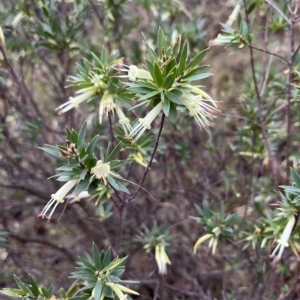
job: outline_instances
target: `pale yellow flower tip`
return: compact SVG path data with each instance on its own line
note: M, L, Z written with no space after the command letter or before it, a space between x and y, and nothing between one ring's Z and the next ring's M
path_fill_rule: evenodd
M0 43L1 43L4 48L5 46L5 39L3 31L1 25L0 27Z
M105 285L109 286L117 296L118 296L119 300L126 300L127 298L127 297L123 292L132 294L137 295L139 295L140 294L122 285L114 283L105 283Z
M157 263L159 271L159 274L163 275L167 274L167 264L171 265L171 261L169 259L165 250L165 246L162 244L160 243L155 246L155 259Z
M126 293L137 295L141 295L139 293L122 285L118 284L115 285L120 288L120 290Z
M198 246L208 239L212 237L214 235L209 233L207 234L206 234L198 239L194 246L194 254L196 254Z

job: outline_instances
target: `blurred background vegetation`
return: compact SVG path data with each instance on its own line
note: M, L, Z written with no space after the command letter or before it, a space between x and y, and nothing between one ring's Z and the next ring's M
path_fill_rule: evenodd
M61 184L50 178L60 163L37 148L49 144L65 144L65 126L78 130L87 117L89 137L98 134L105 144L109 133L108 122L98 125L98 102L83 103L79 108L58 117L55 108L68 100L75 92L67 88L69 75L76 75L76 64L84 58L91 59L91 52L99 56L103 47L111 54L118 52L126 64L142 65L145 54L143 34L150 44L155 44L158 27L163 28L168 43L174 43L178 34L188 41L190 57L208 47L221 31L220 21L225 24L238 1L127 0L2 0L0 4L0 23L6 40L5 53L0 54L0 259L0 287L14 287L13 274L25 280L29 272L42 284L68 288L71 282L67 277L73 271L77 256L90 251L93 240L100 250L110 248L121 257L128 255L125 277L140 280L140 285L136 288L144 299L299 299L299 261L289 248L285 251L283 260L275 265L269 257L274 246L271 242L263 249L259 243L261 226L274 219L274 203L279 200L278 186L289 182L289 167L299 168L299 136L300 112L296 91L288 89L287 83L299 84L298 72L289 77L290 64L295 71L299 70L300 58L296 50L299 42L299 26L294 28L294 51L291 63L290 31L287 22L267 1L245 0L250 18L254 18L252 45L265 51L253 50L253 58L261 103L258 105L248 46L241 49L212 46L204 60L213 76L204 81L206 92L219 102L220 112L207 132L199 130L189 116L180 116L174 124L166 121L155 160L143 186L160 202L155 201L146 193L140 192L135 200L126 205L121 217L106 192L95 199L82 199L68 205L58 223L62 208L57 209L50 223L36 216ZM235 237L222 239L214 256L204 242L194 256L192 250L197 239L206 233L204 228L188 216L199 216L195 204L201 208L206 201L213 206L210 211L218 213L222 201L227 212L241 217L233 227ZM153 252L145 253L142 243L133 239L155 224L165 228L171 236L169 257L172 263L166 276L158 276ZM131 169L131 180L138 183L144 171L144 166L136 164ZM147 153L149 156L156 136L149 132ZM295 1L275 1L282 11L288 14L287 3ZM261 126L260 113L264 120L265 137ZM269 142L266 150L265 136Z

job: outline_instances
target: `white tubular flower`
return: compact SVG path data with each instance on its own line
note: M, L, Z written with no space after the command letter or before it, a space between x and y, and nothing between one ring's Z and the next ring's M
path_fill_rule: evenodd
M202 97L202 95L195 96L188 92L183 92L181 99L183 103L187 108L189 111L190 116L194 117L198 126L200 129L204 128L204 130L207 126L211 126L213 124L209 121L214 118L213 114L217 111L219 111L213 106L215 106L215 102L211 99L206 99ZM208 96L206 93L205 94Z
M143 69L140 69L134 65L126 66L125 64L124 66L128 68L126 69L120 69L120 71L128 72L128 74L126 75L121 75L117 77L122 78L127 78L131 81L135 82L138 79L153 80L152 76L151 76L150 72Z
M65 196L69 193L72 188L74 188L77 183L78 183L79 179L75 179L77 180L73 180L69 181L60 188L56 193L51 195L51 199L46 205L42 211L42 212L38 214L38 217L42 216L40 217L44 218L45 217L50 221L52 215L55 209L59 203L63 203L64 201ZM48 216L46 214L51 207L54 207Z
M96 94L97 90L98 89L94 86L90 86L92 87L85 88L80 90L75 93L77 94L81 94L74 97L70 97L69 100L58 107L56 109L60 115L70 110L75 107L76 108L83 102L87 100Z
M211 248L212 248L212 254L214 255L216 251L216 248L218 243L218 239L216 237L212 237L209 242L209 243L208 247Z
M1 25L0 28L0 45L1 43L4 49L5 47L5 38Z
M199 88L191 85L189 84L185 84L182 86L186 87L190 88L189 89L196 94L201 95L202 97L208 101L210 101L213 105L213 106L217 108L217 104L216 104L217 102L211 98L208 94Z
M107 86L103 80L103 75L99 75L95 74L90 79L93 84L92 86L78 90L75 94L81 94L74 97L70 97L69 100L58 107L56 109L60 115L70 110L75 107L76 108L83 102L94 96L96 93L106 88Z
M203 236L199 238L194 246L194 254L196 254L198 246L208 239L211 239L213 236L213 234L209 233L207 234L206 234Z
M103 163L102 160L98 160L96 164L96 166L91 169L91 174L95 174L90 178L91 182L94 178L95 176L97 179L101 179L103 180L105 185L107 185L107 181L106 178L111 175L115 175L110 171L110 164L108 163Z
M230 35L224 35L220 34L214 39L209 41L209 46L220 46L225 45L225 46L231 43L233 39L234 38Z
M128 288L122 285L116 283L108 282L110 283L105 283L105 285L110 287L117 296L118 296L119 300L127 300L127 295L122 292L124 292L128 294L141 295L135 291Z
M68 195L66 198L70 200L69 203L78 202L80 202L81 199L87 198L91 196L87 191L85 191L81 192L78 196L75 196L74 194L72 195Z
M232 26L230 25L232 25L235 20L236 22L237 17L241 7L241 4L236 4L236 6L235 6L233 11L229 17L226 23L225 24L230 27Z
M121 109L122 108L116 107L116 113L119 119L119 124L122 125L124 131L127 136L132 130L132 127L129 120Z
M165 250L165 246L162 244L160 243L155 246L155 259L157 263L159 271L159 274L163 275L167 274L167 264L169 264L170 266L171 263L168 256L167 255Z
M139 120L139 124L135 127L133 129L130 133L129 136L134 138L134 142L136 142L142 135L145 131L147 129L151 129L151 124L161 111L162 109L162 102L161 102L155 106L146 116L145 118L140 118Z
M104 113L106 116L107 117L109 112L114 110L116 107L115 102L114 104L113 96L107 91L105 91L100 102L99 111L99 123L102 124L102 120Z
M289 239L295 224L296 220L295 216L292 216L288 221L286 226L280 238L277 242L278 243L270 257L275 257L274 260L276 262L280 260L281 258L285 247L288 247L288 241ZM275 254L278 253L277 255Z

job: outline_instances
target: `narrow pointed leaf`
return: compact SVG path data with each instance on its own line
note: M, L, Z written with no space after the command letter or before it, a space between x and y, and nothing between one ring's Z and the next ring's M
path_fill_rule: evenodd
M87 125L87 121L85 121L82 126L80 130L78 136L77 147L79 150L84 147L84 142L86 134Z
M185 42L181 53L179 62L177 70L177 77L180 76L181 76L185 69L186 62L188 49L187 42Z
M102 280L99 277L95 286L95 300L100 300L101 298L103 286Z

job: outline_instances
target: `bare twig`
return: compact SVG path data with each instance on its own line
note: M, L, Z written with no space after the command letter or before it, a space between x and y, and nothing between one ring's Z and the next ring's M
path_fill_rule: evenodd
M271 150L268 138L267 132L265 126L265 122L262 113L262 101L258 88L257 80L256 78L254 62L253 49L252 47L249 47L251 68L253 81L255 89L256 96L258 108L258 114L259 118L264 142L267 152L270 164L270 166L272 174L273 181L276 189L278 189L278 183L274 160ZM245 12L245 16L247 24L249 24L249 18L247 8L246 0L243 0Z
M114 149L114 136L112 123L111 114L109 111L108 116L109 124L110 136L112 149Z
M267 3L282 16L289 25L290 25L291 21L291 19L290 21L287 17L275 3L272 2L274 1L269 0L265 0L266 4Z
M282 60L286 63L288 64L288 60L281 56L273 52L263 49L261 49L250 44L248 44L248 48L249 47L257 51L269 54L278 58Z
M74 263L76 260L72 253L67 249L52 242L48 240L43 238L33 237L23 236L11 233L10 232L9 237L19 241L23 243L38 243L44 245L49 246L65 254L72 263Z
M287 107L286 111L287 123L286 135L287 133L286 142L286 181L289 182L290 166L289 158L290 154L291 142L291 131L292 117L291 106L292 92L293 86L292 84L294 75L293 74L293 55L295 51L295 34L294 30L295 20L295 14L297 13L298 7L298 2L295 7L296 11L292 11L290 7L289 8L291 19L289 23L290 43L289 59L288 63L288 67L289 73L287 87Z
M162 115L161 122L158 134L156 140L155 145L151 154L151 156L149 162L143 175L142 179L139 184L139 186L133 195L128 200L128 202L134 199L136 199L135 198L140 190L144 182L149 169L150 169L155 154L159 143L159 141L161 134L164 122L165 115L163 113Z

